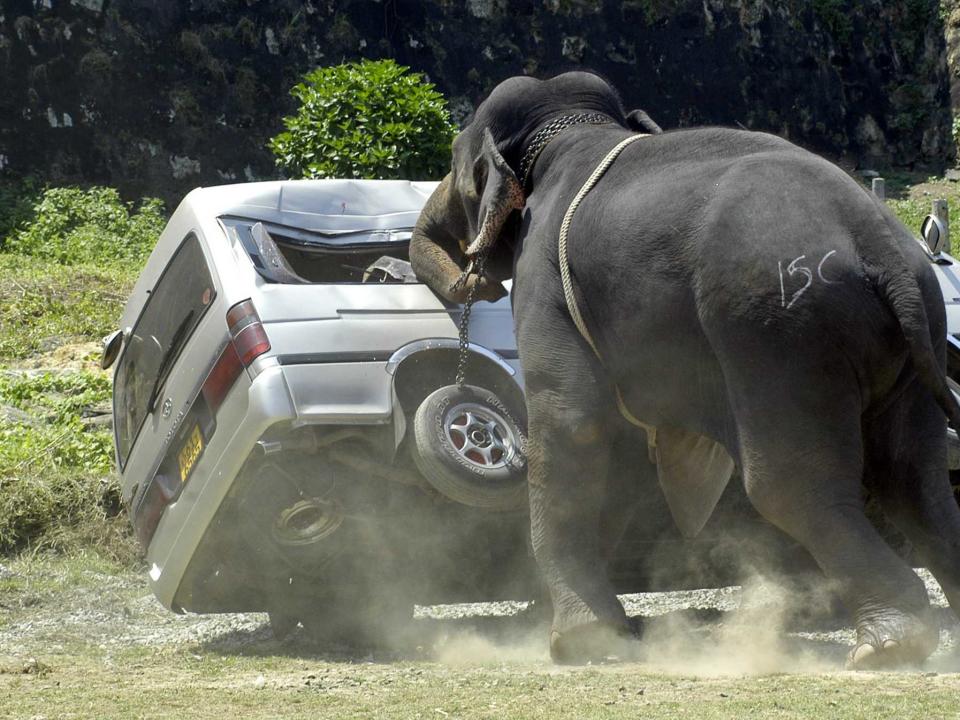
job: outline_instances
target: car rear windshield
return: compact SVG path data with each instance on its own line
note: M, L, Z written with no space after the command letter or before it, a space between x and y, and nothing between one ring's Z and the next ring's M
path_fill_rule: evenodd
M224 216L219 219L231 240L239 241L249 255L258 273L269 282L286 283L411 283L418 282L409 263L408 249L412 228L360 230L333 234L269 224L253 219Z
M163 272L125 343L115 375L114 402L115 431L118 459L122 468L144 421L150 412L154 395L160 390L177 358L215 296L213 281L198 238L191 233L182 243Z

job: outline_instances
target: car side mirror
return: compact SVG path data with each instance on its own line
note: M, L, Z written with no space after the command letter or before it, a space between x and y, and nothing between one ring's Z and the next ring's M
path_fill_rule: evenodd
M107 369L112 366L119 354L125 339L129 334L129 328L127 331L117 330L112 333L103 339L103 353L101 359L100 365L102 369Z
M944 248L947 235L942 221L937 216L930 214L921 222L920 232L923 239L932 254L937 255L941 253Z

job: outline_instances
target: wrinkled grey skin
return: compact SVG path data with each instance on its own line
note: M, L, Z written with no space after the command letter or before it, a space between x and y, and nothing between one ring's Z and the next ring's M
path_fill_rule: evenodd
M632 132L656 129L624 111L613 89L591 73L570 73L545 81L517 77L498 85L454 143L452 170L428 204L411 243L411 259L417 275L450 300L465 297L449 290L465 261L464 251L481 233L494 238L492 271L477 293L495 299L513 258L513 302L518 344L526 382L529 422L529 476L533 546L555 607L550 649L556 661L581 661L603 652L606 637L629 637L632 629L606 577L602 556L611 531L603 508L613 440L621 426L611 386L616 383L633 414L650 424L699 432L721 443L737 463L749 498L761 514L807 548L828 576L842 585L857 622L857 643L850 657L853 667L875 667L923 660L938 642L923 584L884 542L864 516L861 483L867 485L943 586L955 612L960 606L960 516L946 472L945 416L960 417L945 384L945 314L940 291L923 251L885 207L835 166L773 135L708 127L653 135L629 146L581 204L569 231L569 258L580 308L603 357L602 366L574 327L563 297L556 256L559 225L572 197L608 151ZM616 123L568 127L545 148L535 164L522 211L490 207L513 186L526 143L542 124L561 115L583 111L607 113ZM482 230L483 218L505 218L504 224ZM644 432L632 429L634 446L645 444Z

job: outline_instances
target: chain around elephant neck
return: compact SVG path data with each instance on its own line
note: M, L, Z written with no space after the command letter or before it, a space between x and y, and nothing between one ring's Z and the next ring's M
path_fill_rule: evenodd
M546 145L563 130L574 125L585 124L611 124L616 122L610 117L600 113L579 113L558 117L551 121L535 134L522 158L520 166L520 177L521 187L526 193L530 174L537 158Z

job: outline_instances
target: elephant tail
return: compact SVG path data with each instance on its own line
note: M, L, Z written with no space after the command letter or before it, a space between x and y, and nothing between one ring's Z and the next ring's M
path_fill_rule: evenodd
M950 422L955 428L960 429L960 403L950 390L945 375L938 362L931 335L931 330L922 292L916 277L910 270L906 259L884 217L883 228L886 241L879 250L874 245L873 251L860 255L869 269L872 265L873 272L868 272L875 280L878 293L883 297L897 319L907 344L910 357L920 381L933 395Z

